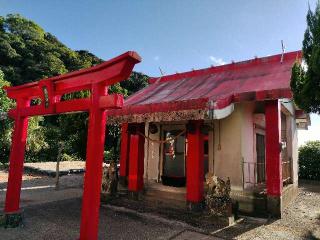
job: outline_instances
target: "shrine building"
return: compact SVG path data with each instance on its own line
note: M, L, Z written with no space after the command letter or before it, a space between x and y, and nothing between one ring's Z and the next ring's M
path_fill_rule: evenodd
M266 214L279 217L286 206L297 195L298 185L297 129L307 129L310 124L310 117L294 105L290 88L291 69L295 61L301 61L301 51L283 54L182 73L149 79L150 85L124 100L122 95L117 94L109 95L108 87L129 77L134 66L142 60L136 52L128 52L96 66L18 86L5 88L9 98L16 100L16 106L8 112L8 116L15 121L10 154L9 175L4 212L6 224L21 218L20 197L29 117L82 112L88 112L89 116L86 159L86 169L81 213L80 240L98 240L99 211L106 123L121 123L121 140L120 175L122 182L126 182L130 195L142 195L154 201L164 201L181 208L197 209L203 205L205 196L205 180L207 175L213 175L231 182L231 197L241 212L251 214ZM90 91L90 96L80 99L63 99L63 95L84 90ZM41 100L35 105L30 102L35 99Z
M266 214L279 217L286 205L297 196L298 184L298 162L297 129L307 129L310 124L310 117L294 105L290 88L291 69L295 61L301 61L301 51L282 54L259 58L198 70L153 78L149 80L150 85L126 99L123 108L108 111L108 123L121 123L121 141L120 176L122 180L128 183L128 190L133 193L143 193L147 198L156 195L158 199L192 209L203 203L205 194L205 176L210 173L223 179L231 179L231 197L238 205L241 212L251 214Z

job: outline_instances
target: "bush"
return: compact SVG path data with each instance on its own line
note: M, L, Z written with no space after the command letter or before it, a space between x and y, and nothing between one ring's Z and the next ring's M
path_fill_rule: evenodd
M319 180L320 182L320 141L309 141L304 145L299 148L299 177L302 179L315 180Z

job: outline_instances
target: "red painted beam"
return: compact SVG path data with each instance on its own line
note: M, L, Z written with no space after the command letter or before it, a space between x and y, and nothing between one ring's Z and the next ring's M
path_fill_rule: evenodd
M46 110L40 105L35 105L37 106L33 106L21 108L17 109L17 108L9 110L8 115L12 118L16 118L18 115L23 117L30 116L47 115L48 113L48 111L44 111Z
M71 112L81 112L90 110L91 102L90 98L85 98L83 99L77 99L65 101L60 102L56 103L55 110L55 114Z
M281 140L281 111L280 102L277 100L270 101L266 101L265 108L265 114L266 130L265 128L266 136L266 174L267 194L273 196L281 196L283 184L282 179L282 166L280 154L281 154L280 144Z
M91 84L98 83L103 83L106 85L111 85L117 82L124 80L128 78L132 70L133 66L137 63L141 61L140 57L137 53L133 52L128 52L94 67L88 69L82 70L72 73L67 74L56 79L55 78L49 79L54 81L55 88L57 94L63 94L90 88Z
M59 102L54 103L50 109L46 109L42 104L34 106L22 108L19 109L19 116L28 116L51 115L63 113L77 112L81 112L88 111L91 105L91 101L90 98L85 98L83 99L76 99ZM118 94L114 94L112 95L102 96L99 98L98 107L102 109L117 109L122 107L124 101L122 95ZM12 109L9 112L9 116L14 119L18 114L18 109Z
M204 188L204 137L201 131L201 126L203 125L203 121L199 120L200 121L190 121L189 125L192 130L187 131L187 148L186 171L186 184L187 192L186 197L188 202L194 203L198 203L202 202L204 198L203 194Z
M54 77L41 80L39 82L35 82L14 87L10 87L6 88L7 93L8 97L15 99L22 98L33 98L42 95L42 89L38 87L42 81L47 82L45 83L51 82L54 86L56 96L57 95L62 95L66 93L83 90L90 89L92 84L99 83L103 83L103 81L105 85L111 85L115 83L128 78L135 64L141 62L141 58L136 52L130 51L119 56L109 60L103 63L90 68L84 69L61 75Z
M30 116L55 114L55 103L59 102L61 96L64 94L78 91L91 89L92 84L99 83L107 86L128 78L135 64L141 61L140 56L134 52L128 52L96 66L51 78L41 80L36 82L14 87L5 87L8 97L18 100L21 99L32 99L39 98L42 100L41 105L28 108L21 109L21 116ZM71 106L77 102L64 103L58 104L58 113L62 112L87 111L88 107L83 106L82 100L78 102L79 106ZM112 99L111 108L119 108L123 106L123 99L119 94ZM103 108L110 108L110 102L107 96L98 103ZM16 115L16 111L12 110L9 115L14 117ZM44 89L46 89L48 93L47 99L44 93ZM46 99L49 101L46 107L44 106Z
M111 94L113 95L109 95L100 97L99 102L99 107L102 109L118 109L123 107L124 101L123 95L119 94Z
M11 87L4 87L7 93L7 96L12 99L22 98L27 99L32 99L40 96L42 91L41 90L38 86L38 82L32 82L34 83L30 83L19 86Z

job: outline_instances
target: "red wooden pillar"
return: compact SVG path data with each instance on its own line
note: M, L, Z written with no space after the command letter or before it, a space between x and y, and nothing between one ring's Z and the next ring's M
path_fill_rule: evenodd
M130 136L128 130L128 123L123 123L121 126L121 137L120 156L120 167L119 176L121 180L123 183L127 181L127 179L129 171L129 160L130 140Z
M265 106L265 110L266 130L265 128L266 136L266 179L268 202L268 208L270 213L274 215L281 215L281 196L283 184L282 181L282 164L280 155L281 153L280 145L281 139L281 108L279 100L273 100L271 101L267 101Z
M204 137L201 131L201 127L204 122L200 120L198 121L192 121L188 124L187 141L187 149L186 172L186 182L187 192L186 196L189 208L191 209L200 207L203 201L204 175Z
M86 170L84 180L84 190L83 195L80 237L81 240L94 240L98 239L98 227L99 219L100 197L102 177L103 156L105 139L106 119L106 111L99 108L99 96L106 95L106 87L95 84L92 88L91 97L92 104L89 113L88 140L87 138Z
M25 153L26 142L28 126L28 117L21 117L20 115L19 108L26 107L30 105L30 100L19 100L17 103L17 115L15 119L13 136L12 137L12 144L10 153L10 157L9 174L5 206L5 213L8 214L15 213L19 211L20 196L23 170L23 166Z
M144 124L137 124L134 128L130 134L130 138L129 165L128 190L132 192L134 192L138 193L142 191L144 186L143 178L144 170L144 137L137 132L144 133Z

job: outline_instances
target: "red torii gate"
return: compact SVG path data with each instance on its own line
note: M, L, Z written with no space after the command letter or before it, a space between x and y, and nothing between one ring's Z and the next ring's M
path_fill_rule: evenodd
M84 181L84 188L82 206L80 237L81 240L93 240L98 238L98 230L100 199L100 195L102 176L102 169L106 122L107 118L107 109L120 108L123 106L123 96L119 94L108 95L108 86L128 78L135 64L141 61L140 56L135 52L128 52L94 67L93 67L19 86L6 88L8 97L16 100L16 108L9 111L9 116L15 120L10 157L9 176L6 197L5 207L4 211L7 216L14 215L20 212L19 206L23 169L28 123L28 116L49 115L73 112L89 111L89 120L87 146L86 161L86 171ZM68 93L75 92L88 89L91 93L89 98L61 101L61 96ZM30 100L41 98L41 105L30 106Z

